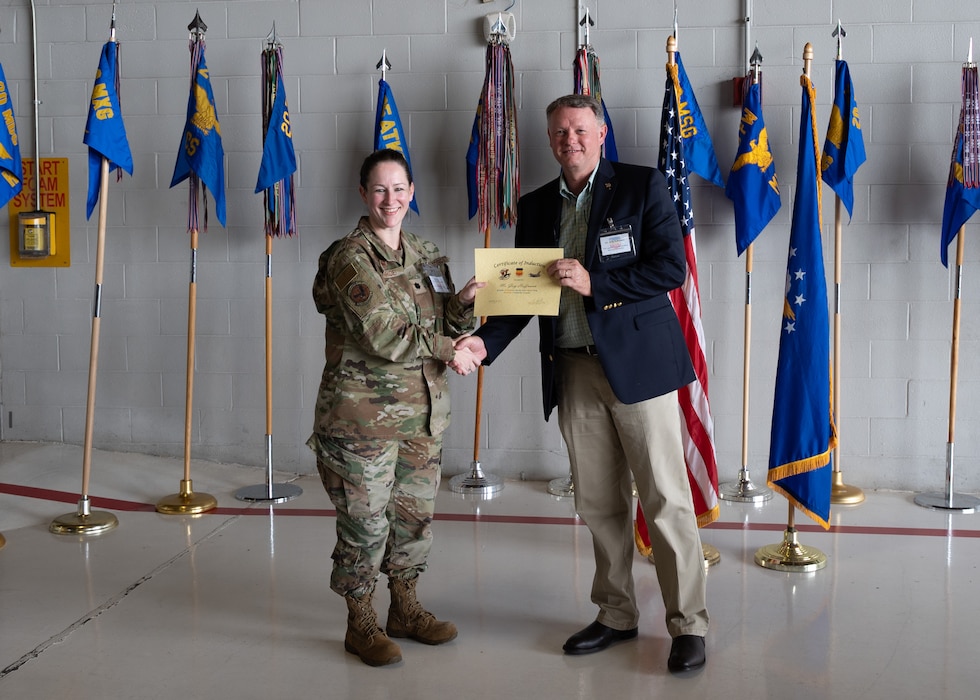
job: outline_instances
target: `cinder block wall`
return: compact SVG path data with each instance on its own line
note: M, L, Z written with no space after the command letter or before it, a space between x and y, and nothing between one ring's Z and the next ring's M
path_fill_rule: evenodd
M198 9L207 25L207 55L226 151L228 228L211 221L200 239L192 456L198 459L265 465L264 241L260 195L252 194L261 154L260 52L273 24L284 46L286 83L298 157L298 236L273 243L274 456L276 469L310 473L315 467L306 446L322 361L323 324L309 297L319 252L354 225L363 208L356 191L356 169L371 145L380 56L385 49L393 66L388 74L409 139L422 216L408 219L407 228L435 241L451 258L457 283L472 275L472 250L484 240L467 216L464 157L484 73L483 17L512 3L469 0L286 0L206 2L127 2L118 6L123 112L135 163L135 175L110 184L94 442L97 448L180 456L184 446L189 250L186 185L169 188L186 109L189 65L187 26ZM945 472L954 273L939 263L939 232L952 139L959 110L961 65L980 26L975 10L955 0L809 1L754 0L748 36L741 0L679 2L679 46L725 172L734 158L739 111L732 103L731 79L745 70L746 37L763 53L765 114L781 184L783 208L754 245L747 464L755 480L765 482L777 341L795 177L803 46L812 42L821 136L829 117L836 43L831 33L839 17L848 31L843 46L855 83L869 161L857 172L855 215L843 231L841 467L846 481L862 487L941 490ZM7 245L0 246L0 439L83 442L98 222L84 217L88 162L82 138L100 46L108 37L110 3L36 2L39 156L70 158L70 268L11 268ZM721 482L734 480L741 465L745 288L745 261L735 256L732 206L720 190L695 178L694 200L702 300ZM591 40L601 58L602 82L622 160L656 164L666 42L673 20L672 3L661 0L593 0ZM485 375L478 455L485 470L502 476L547 479L568 474L558 427L541 418L534 326ZM522 191L529 191L557 174L545 137L544 106L570 89L582 7L571 0L514 2L518 36L512 46L519 113ZM956 429L956 487L980 490L979 332L977 246L966 246ZM0 8L0 49L25 157L35 156L30 5ZM454 421L446 440L445 473L466 472L474 455L476 384L472 377L453 381ZM825 189L823 216L828 275L832 275L834 210L831 190ZM511 245L512 231L494 230L494 245Z

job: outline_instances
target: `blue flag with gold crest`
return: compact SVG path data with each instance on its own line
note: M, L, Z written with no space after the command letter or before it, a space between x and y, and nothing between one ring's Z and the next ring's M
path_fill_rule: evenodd
M218 116L203 47L201 47L199 60L193 78L188 102L187 115L170 188L189 178L192 173L198 177L215 199L216 214L223 227L226 221L224 154Z
M407 141L407 135L403 128L393 94L389 85L385 80L381 79L379 84L374 137L374 150L390 149L400 152L404 156L411 176L411 163ZM414 194L409 207L418 215L419 209Z
M688 77L682 63L680 51L674 54L678 67L678 78L680 93L678 103L680 112L678 120L681 130L680 137L684 144L688 170L697 174L706 180L722 188L725 186L711 138Z
M963 117L962 111L952 153L949 177L945 198L942 225L941 250L941 263L948 268L948 246L958 234L959 230L980 207L980 188L967 188L964 183L963 168L964 134Z
M846 208L849 216L852 216L854 194L853 187L854 175L866 158L860 119L853 86L846 61L837 59L834 101L828 126L821 165L822 169L822 178L835 192Z
M132 175L134 165L123 121L117 88L118 74L118 43L110 41L103 46L92 93L83 141L88 147L89 179L86 209L86 217L90 218L100 196L100 180L102 159L108 160L110 172L121 169Z
M735 217L737 255L741 254L755 239L780 209L781 202L773 157L769 145L768 133L763 119L760 83L750 85L744 96L739 131L739 145L725 190L726 196L733 201Z
M257 193L269 188L281 180L285 180L297 170L297 166L285 91L281 74L277 78L276 94L263 146L263 153L255 191Z
M786 290L780 331L769 459L768 485L785 495L789 502L828 529L832 483L831 450L837 445L832 416L828 306L821 237L821 199L818 165L818 144L814 108L815 90L805 74L801 79L803 94L796 195L792 220L786 276Z
M23 183L22 162L13 108L2 66L0 64L0 114L3 120L3 128L0 128L0 206L4 206L15 196L21 192Z

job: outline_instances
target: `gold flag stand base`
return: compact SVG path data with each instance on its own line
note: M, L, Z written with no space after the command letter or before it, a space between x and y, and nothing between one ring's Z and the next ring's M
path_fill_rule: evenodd
M832 478L831 504L848 505L854 505L862 503L865 499L865 495L862 489L858 487L845 484L840 471L833 471Z
M702 543L702 546L704 566L706 570L715 565L720 563L721 557L719 550L712 545ZM653 554L651 554L646 557L650 563L655 565L655 560Z
M217 501L215 497L206 493L193 493L192 479L180 480L180 492L162 498L156 505L157 512L164 514L200 514L217 507Z
M6 542L5 538L1 533L0 536L0 549L1 549L5 546Z
M817 549L799 544L795 527L788 527L784 533L784 540L780 543L762 547L755 552L755 562L764 568L792 572L812 572L824 568L827 562L827 557L823 552Z
M55 534L80 535L98 535L114 528L119 524L115 515L106 511L91 511L89 498L85 497L79 500L77 512L63 515L53 520L49 527L49 531Z

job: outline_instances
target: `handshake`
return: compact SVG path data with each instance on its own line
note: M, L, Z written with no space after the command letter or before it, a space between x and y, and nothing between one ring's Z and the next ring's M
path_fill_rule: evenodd
M453 359L447 363L449 367L461 376L465 376L478 369L482 361L487 355L485 344L480 337L468 335L457 338L454 344L455 354Z

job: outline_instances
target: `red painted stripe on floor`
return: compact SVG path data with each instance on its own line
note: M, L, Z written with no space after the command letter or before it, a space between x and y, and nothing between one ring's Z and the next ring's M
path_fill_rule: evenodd
M799 532L839 534L861 534L883 536L909 536L965 538L980 538L980 530L929 528L836 525L827 530L815 525L804 524L795 526ZM585 525L578 517L502 515L445 513L436 515L436 521L544 525ZM256 502L248 506L236 507L217 507L200 515L246 516L268 515L268 509L273 508L276 516L333 517L337 514L334 509L319 509L286 507ZM79 494L49 489L12 484L0 483L0 493L55 502L78 504ZM725 522L717 521L702 529L707 530L733 530L783 532L786 528L786 524L759 522ZM156 505L101 497L90 496L92 506L127 512L156 512Z

